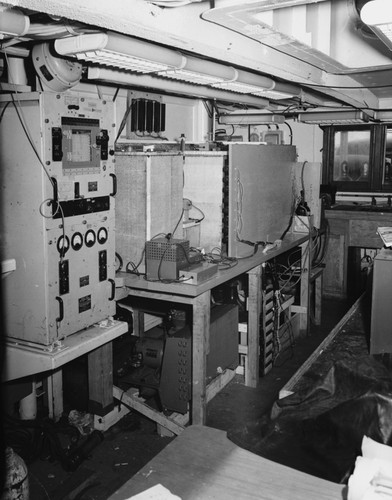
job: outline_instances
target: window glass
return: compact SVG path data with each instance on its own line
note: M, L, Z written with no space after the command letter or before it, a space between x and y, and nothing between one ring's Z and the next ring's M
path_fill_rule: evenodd
M392 183L392 129L388 127L386 135L386 146L384 166L383 175L383 182L386 183Z
M347 130L342 131L336 131L334 135L334 162L333 181L349 181L368 182L370 173L369 171L370 149L370 130ZM390 148L392 158L392 135L390 137L391 141Z

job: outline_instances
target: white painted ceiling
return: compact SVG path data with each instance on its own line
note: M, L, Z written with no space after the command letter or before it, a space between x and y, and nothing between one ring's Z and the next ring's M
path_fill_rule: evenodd
M368 110L392 109L392 53L360 21L355 0L255 0L246 2L237 0L158 0L154 3L141 0L113 0L109 2L100 0L0 0L3 6L16 7L27 13L41 13L83 23L101 30L113 30L127 35L144 39L186 52L195 54L275 78L279 81L301 85L304 90L303 99L326 105L341 103Z

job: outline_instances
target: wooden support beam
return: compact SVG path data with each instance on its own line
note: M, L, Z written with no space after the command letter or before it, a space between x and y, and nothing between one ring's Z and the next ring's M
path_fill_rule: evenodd
M63 386L62 369L53 370L47 380L47 396L49 412L49 417L55 421L59 420L63 413Z
M328 335L296 372L279 392L279 400L293 393L293 388L305 372L308 370L318 357L327 347L333 340L343 327L352 317L358 309L363 299L363 295L362 295L331 331Z
M246 378L248 387L257 387L259 379L259 341L260 325L261 303L261 281L262 267L260 264L248 272L249 279L248 316L248 355L246 371L247 371Z
M124 391L113 385L113 396L123 404L136 411L142 414L178 436L184 430L184 426L177 423L169 417L166 416L162 413L146 405L143 398L137 397L138 389L131 389L127 391Z
M302 275L300 285L300 305L304 308L303 312L300 316L300 329L301 333L308 334L309 332L310 320L309 322L310 302L309 289L310 269L312 257L311 254L311 245L310 239L301 245L301 263Z
M206 419L206 406L207 402L206 393L206 360L209 349L210 317L210 289L194 299L193 306L192 346L192 406L191 410L192 414L192 424L196 424L205 425Z
M224 372L212 380L212 382L207 386L206 391L206 399L208 403L210 401L235 377L236 371L234 370L226 369Z
M110 412L113 408L113 362L112 341L88 353L88 373L89 395L89 402L88 407L90 413L102 416Z

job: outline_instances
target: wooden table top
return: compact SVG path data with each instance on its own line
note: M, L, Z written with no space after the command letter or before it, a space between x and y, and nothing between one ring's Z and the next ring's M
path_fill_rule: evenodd
M256 500L334 500L346 498L346 486L327 481L270 461L237 446L227 438L226 432L203 426L192 426L187 428L133 477L107 500L125 500L158 484L162 485L183 500Z
M309 239L309 235L305 233L289 233L282 242L280 246L265 253L260 249L257 253L246 258L238 258L238 264L229 269L221 270L212 278L198 285L182 283L167 283L156 281L149 281L132 273L122 272L117 272L115 277L123 279L125 286L132 289L135 295L138 291L156 293L165 293L180 296L196 297L202 293L228 281L285 252L305 242Z

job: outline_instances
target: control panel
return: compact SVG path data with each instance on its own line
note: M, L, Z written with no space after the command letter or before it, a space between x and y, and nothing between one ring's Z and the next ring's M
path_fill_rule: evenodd
M78 93L35 93L21 94L18 100L9 96L0 96L0 108L4 113L0 126L0 139L2 144L1 161L4 173L2 194L6 236L2 248L3 258L16 258L16 271L3 282L3 295L6 311L6 336L31 343L51 346L61 339L115 314L115 290L114 207L116 191L116 179L114 171L114 116L113 103Z

